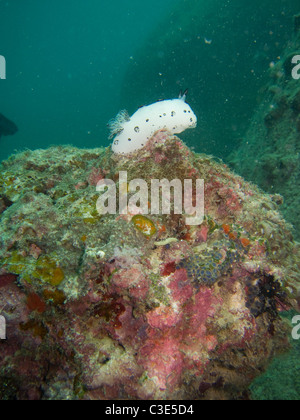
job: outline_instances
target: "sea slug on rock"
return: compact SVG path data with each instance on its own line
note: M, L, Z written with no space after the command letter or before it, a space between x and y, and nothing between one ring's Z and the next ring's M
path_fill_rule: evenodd
M153 135L157 130L165 129L173 134L180 133L189 128L195 128L197 123L197 118L193 111L185 101L187 90L183 95L179 94L179 98L175 99L159 101L147 106L140 107L130 118L127 112L123 110L119 112L115 119L110 121L109 125L111 132L110 138L114 138L112 146L113 153L131 153L145 146L146 143Z

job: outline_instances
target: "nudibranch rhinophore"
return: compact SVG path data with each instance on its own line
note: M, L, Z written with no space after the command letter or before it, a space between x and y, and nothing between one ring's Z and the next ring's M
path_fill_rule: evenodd
M111 131L110 138L113 138L112 149L114 153L122 154L130 153L142 148L155 132L161 129L165 129L173 134L180 133L189 128L195 128L197 123L197 118L189 105L185 102L187 90L182 96L180 93L179 98L168 100L159 101L147 106L140 107L130 118L126 110L120 111L116 118L108 123Z

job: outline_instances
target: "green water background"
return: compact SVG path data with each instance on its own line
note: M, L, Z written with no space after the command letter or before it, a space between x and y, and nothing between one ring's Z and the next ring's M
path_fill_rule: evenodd
M7 80L0 80L0 111L18 125L20 131L14 136L0 139L0 161L16 150L44 148L52 144L72 144L79 147L96 147L109 145L107 123L121 109L128 109L131 114L140 106L164 98L176 97L181 89L189 88L189 101L198 116L198 128L183 134L183 139L198 151L225 158L240 142L263 87L270 62L276 61L291 35L293 14L300 10L300 0L209 0L154 0L150 2L138 0L42 0L0 0L0 54L7 59Z
M4 159L16 149L34 148L44 148L52 144L71 144L81 147L96 147L109 145L106 124L119 110L122 78L133 53L168 10L172 0L131 1L113 0L42 0L0 0L0 54L6 58L6 80L0 80L0 111L18 125L19 133L14 136L2 138L0 142L0 160Z

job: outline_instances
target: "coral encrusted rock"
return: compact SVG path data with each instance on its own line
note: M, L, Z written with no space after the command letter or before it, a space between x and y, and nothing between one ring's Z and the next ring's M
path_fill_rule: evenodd
M278 197L267 195L229 170L224 164L208 156L193 153L179 138L170 136L165 132L158 132L144 148L128 156L115 155L108 149L83 150L70 147L53 147L46 150L26 151L13 156L1 164L0 203L0 311L6 322L6 340L0 341L0 399L213 399L246 398L249 384L266 366L275 354L287 350L291 327L280 315L281 311L297 307L299 299L299 248L278 209ZM101 194L96 188L99 181L111 180L118 188L120 177L126 171L128 184L125 188L129 200L135 193L130 186L131 180L142 179L150 185L152 179L185 180L204 179L204 219L200 225L186 225L186 215L174 213L171 199L171 214L141 214L139 203L128 205L128 213L99 214L96 205ZM150 210L153 198L149 193L148 204ZM118 199L122 191L116 188Z

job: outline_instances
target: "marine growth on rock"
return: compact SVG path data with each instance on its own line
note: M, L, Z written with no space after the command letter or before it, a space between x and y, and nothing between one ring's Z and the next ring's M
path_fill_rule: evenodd
M0 364L0 399L210 399L243 397L254 377L265 368L275 354L288 348L290 326L279 316L282 309L297 308L299 297L299 246L293 239L289 226L282 217L276 200L232 172L223 164L207 156L194 153L178 138L160 130L144 147L128 156L112 153L109 148L92 150L62 147L18 153L1 164L0 209L0 305L7 326L7 340L1 341ZM96 185L99 179L110 179L117 183L120 171L127 171L128 182L140 177L149 182L153 179L204 179L205 215L201 225L186 225L185 214L176 214L172 205L170 214L139 214L137 207L130 207L127 214L98 214L96 207L98 196Z

